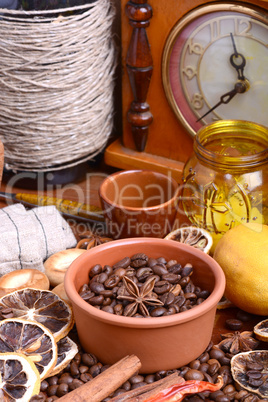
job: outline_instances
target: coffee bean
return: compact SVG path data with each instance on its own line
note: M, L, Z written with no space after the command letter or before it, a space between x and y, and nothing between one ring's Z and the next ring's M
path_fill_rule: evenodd
M154 317L160 317L167 311L165 307L160 307L162 306L154 308L151 312L151 316Z
M256 386L256 388L261 386L263 384L263 380L262 379L248 378L248 384L255 388Z
M166 264L167 269L169 270L169 268L177 264L177 260L169 260Z
M162 295L169 291L170 289L171 291L172 285L169 283L163 283L162 285L158 284L161 282L158 282L156 286L154 288L154 292L158 295Z
M89 278L93 278L96 275L100 274L102 271L102 266L99 264L95 264L97 265L93 266L89 272Z
M96 281L90 283L90 287L91 291L95 293L96 294L100 294L103 290L104 292L105 288L103 284L98 282L94 282Z
M196 359L189 363L189 367L192 369L198 370L199 369L201 365L200 361Z
M157 260L153 258L149 257L148 260L148 264L147 265L152 268L156 263L157 265Z
M92 380L93 378L91 374L87 372L83 373L82 373L80 377L80 380L84 382L85 383Z
M113 268L109 265L104 265L103 269L103 273L104 272L109 276L112 274L113 270Z
M261 364L257 362L247 362L246 365L247 370L250 370L259 371L264 369L264 366Z
M96 306L100 306L103 302L104 298L103 295L100 294L100 295L92 297L89 301L91 305Z
M193 396L188 397L188 402L201 402L203 401L202 397L197 395L193 395Z
M229 329L237 331L241 329L243 325L242 321L235 319L227 319L225 323L226 327Z
M182 277L179 282L179 283L183 289L184 289L184 288L190 281L190 277L188 276L184 276L186 277Z
M82 362L89 367L90 367L95 364L97 363L97 359L95 355L88 353L83 353L81 357Z
M215 402L230 402L230 400L228 396L223 393L224 394L219 395L215 398Z
M67 394L69 390L68 386L69 385L65 383L61 383L61 385L60 383L57 389L56 394L59 397L61 397Z
M142 267L143 266L147 265L148 261L148 256L146 254L142 253L137 253L131 257L131 264L130 262L131 267L138 268Z
M183 267L181 272L181 276L184 277L192 275L193 271L193 267L192 264L189 263L187 264Z
M58 382L58 377L56 376L52 376L48 378L47 377L47 381L49 385L49 386L56 385Z
M203 372L204 373L208 371L209 365L208 363L202 363L200 366L199 370Z
M44 393L43 396L40 392L40 394L32 396L29 402L44 402L48 399L46 399L46 395Z
M218 396L224 396L224 394L222 390L217 390L219 391L212 392L210 396L211 399L215 401Z
M111 314L114 314L114 310L112 306L108 305L107 305L103 307L102 306L101 310Z
M204 378L204 374L200 371L195 369L189 369L184 376L185 380L189 381L190 380L203 381L205 377Z
M159 299L163 302L165 306L169 306L173 304L175 299L175 295L171 292L168 292L164 294L159 297Z
M70 365L70 372L73 377L79 377L80 372L79 371L79 367L77 363L76 362L72 362Z
M223 390L224 394L228 396L230 400L231 399L234 399L234 397L237 391L236 390L235 386L233 384L229 384L227 385L223 388Z
M137 270L136 275L139 280L140 281L144 281L150 276L153 274L153 270L149 267L142 267Z
M206 352L202 353L199 357L200 358L198 358L201 363L206 363L210 358L210 356L208 352Z
M162 275L162 280L166 281L172 284L177 284L179 282L180 278L181 277L173 273L168 272L168 273Z
M165 266L158 264L157 264L153 266L152 269L154 273L155 274L161 276L167 274L168 274L168 270L165 267Z
M99 362L90 367L89 372L92 376L93 378L97 376L99 373L100 375L102 364Z
M122 259L113 265L113 269L116 270L118 268L126 268L130 265L131 261L132 260L128 257L126 257Z
M125 391L129 391L131 388L131 383L128 381L126 381L122 386L122 387Z
M77 378L75 378L72 383L69 384L69 390L71 391L83 385L84 383L84 382Z
M243 322L247 322L251 320L253 316L249 313L242 310L238 310L237 315L236 313L236 318L241 321Z
M47 390L47 394L48 396L52 396L56 395L57 390L58 386L57 384L53 384L55 385L50 385Z
M73 377L68 373L63 373L60 377L58 381L59 384L64 383L69 384L73 381Z

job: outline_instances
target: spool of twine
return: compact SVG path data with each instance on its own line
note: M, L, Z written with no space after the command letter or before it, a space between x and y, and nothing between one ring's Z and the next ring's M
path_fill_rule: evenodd
M115 49L112 37L112 26L114 11L109 0L97 0L91 4L55 10L29 11L0 9L0 138L5 148L5 168L14 171L48 171L68 168L94 158L105 146L112 130L113 120L113 96L115 61Z

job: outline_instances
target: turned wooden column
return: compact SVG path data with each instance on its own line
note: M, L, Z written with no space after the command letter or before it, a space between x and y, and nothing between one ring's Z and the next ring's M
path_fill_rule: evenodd
M146 30L149 25L152 14L152 7L144 0L130 0L126 5L125 12L133 29L126 58L126 66L131 87L134 99L131 104L130 108L127 115L128 121L130 123L133 137L135 144L137 150L142 152L145 148L149 130L149 126L152 122L153 118L150 108L146 100L152 74L153 70L153 62L149 43Z

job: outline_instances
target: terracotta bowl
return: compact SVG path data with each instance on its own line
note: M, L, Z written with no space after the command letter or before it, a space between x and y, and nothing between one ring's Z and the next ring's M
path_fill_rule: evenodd
M209 344L212 333L217 304L223 295L225 286L225 277L222 270L215 260L207 254L188 245L170 240L151 238L133 238L113 241L88 250L71 264L65 276L65 290L72 304L79 338L82 346L88 352L95 354L103 364L113 364L125 356L133 354L139 357L142 364L141 373L151 373L161 370L175 369L187 364L198 357ZM112 265L126 256L130 257L138 252L142 252L153 258L164 257L168 260L175 259L182 264L191 263L194 267L192 278L194 284L210 291L210 296L204 301L190 310L169 316L141 318L120 316L102 311L90 305L79 296L78 292L82 285L88 282L88 273L95 264Z
M124 170L112 174L105 179L100 186L99 193L101 203L105 217L108 231L116 239L130 237L155 237L162 238L171 231L176 217L178 200L178 183L170 176L157 172L146 170Z

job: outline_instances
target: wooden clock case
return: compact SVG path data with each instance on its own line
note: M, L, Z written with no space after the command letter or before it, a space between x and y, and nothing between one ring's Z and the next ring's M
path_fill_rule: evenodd
M136 0L121 0L122 84L122 125L123 133L121 137L107 147L105 154L105 162L109 165L123 169L151 169L165 173L170 172L175 179L180 180L183 167L192 152L193 139L176 117L167 101L162 83L162 52L171 29L180 18L197 7L209 3L201 0L156 0L152 1ZM268 7L268 2L263 0L242 1L234 3L251 6L255 5L267 11Z

